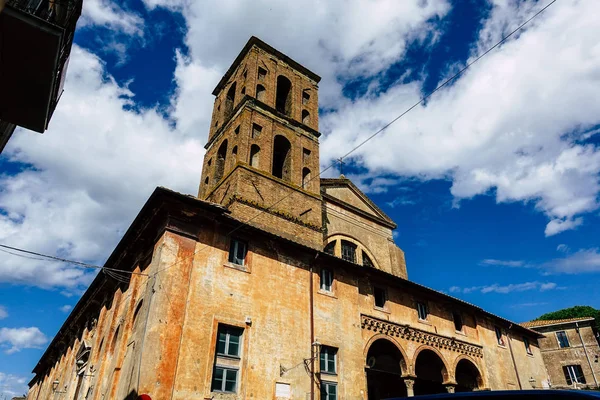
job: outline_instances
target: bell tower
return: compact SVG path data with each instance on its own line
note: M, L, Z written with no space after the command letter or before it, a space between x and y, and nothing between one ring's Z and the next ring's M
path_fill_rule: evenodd
M320 77L256 37L252 36L214 90L215 100L198 197L225 206L239 220L321 250L323 245L322 224L322 202L319 179L318 84Z

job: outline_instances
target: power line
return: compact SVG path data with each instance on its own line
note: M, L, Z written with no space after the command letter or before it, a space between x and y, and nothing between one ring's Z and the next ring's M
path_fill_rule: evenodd
M136 274L144 276L149 276L143 273L130 271L126 271L113 268L99 266L82 262L58 257L44 254L23 249L2 244L0 244L0 247L11 250L27 254L45 258L43 259L26 256L22 254L18 254L7 251L5 252L16 256L31 259L44 261L49 260L61 262L90 269L100 269L106 271L104 272L113 271L119 273L132 274Z

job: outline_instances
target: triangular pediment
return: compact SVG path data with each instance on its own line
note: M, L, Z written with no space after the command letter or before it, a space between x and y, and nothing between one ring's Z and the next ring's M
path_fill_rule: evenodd
M388 225L392 225L395 229L395 223L378 207L355 185L349 179L342 177L334 179L321 178L321 191L325 198L333 199L337 203L343 206L347 206L352 209L359 210L363 213L371 216L379 220L385 221Z

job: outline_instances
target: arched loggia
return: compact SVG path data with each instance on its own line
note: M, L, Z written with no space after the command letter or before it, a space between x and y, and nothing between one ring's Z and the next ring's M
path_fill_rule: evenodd
M402 378L403 371L402 366L406 364L400 350L390 341L382 338L374 341L370 347L366 357L366 367L368 398L370 400L377 400L396 397L403 397L407 396L406 386Z
M458 392L468 392L476 390L482 388L482 379L478 369L472 362L466 359L461 359L456 366L456 370L455 374L456 380L457 385L455 391Z
M418 354L415 363L415 370L416 378L414 386L414 394L419 395L443 393L448 393L443 383L448 375L446 367L444 363L438 354L432 350L428 349L423 349Z

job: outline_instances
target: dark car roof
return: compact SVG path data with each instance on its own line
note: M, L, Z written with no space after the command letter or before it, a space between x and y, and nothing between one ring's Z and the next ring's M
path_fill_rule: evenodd
M463 399L472 400L482 398L486 400L505 399L515 400L518 399L525 399L529 400L536 399L552 400L557 399L600 399L600 392L595 391L573 390L513 390L511 391L482 391L458 393L451 394L449 393L430 395L416 396L419 400L436 399L448 399L459 400ZM397 400L395 399L386 399L389 400Z

